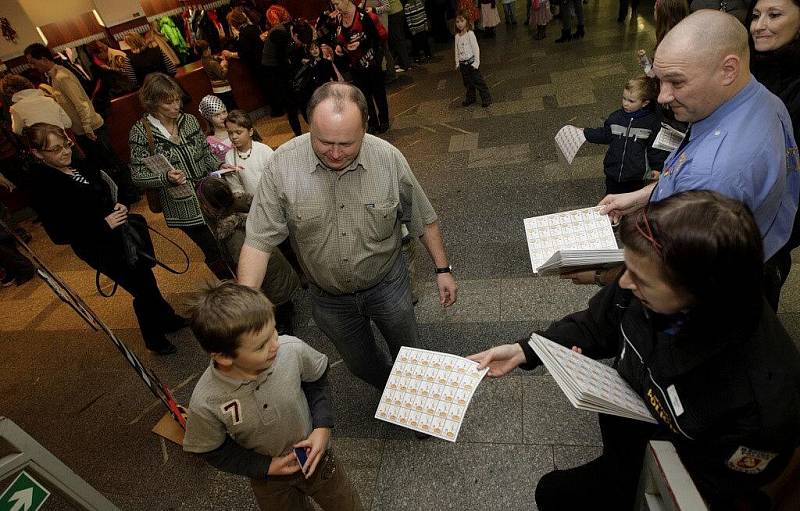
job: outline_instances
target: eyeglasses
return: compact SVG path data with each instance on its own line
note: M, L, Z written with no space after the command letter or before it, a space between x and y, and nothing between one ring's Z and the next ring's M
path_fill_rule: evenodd
M75 143L71 141L67 141L64 145L59 145L49 149L41 149L40 151L44 152L53 153L59 153L65 150L71 150L75 144Z

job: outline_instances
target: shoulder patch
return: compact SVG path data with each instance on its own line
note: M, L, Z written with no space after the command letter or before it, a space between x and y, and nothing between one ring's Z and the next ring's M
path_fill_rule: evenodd
M763 472L766 468L770 461L776 457L778 453L756 450L743 446L739 446L738 448L729 459L727 463L728 468L732 470L749 474L757 474Z
M222 415L230 415L231 419L232 425L236 425L241 424L243 420L242 413L241 405L239 399L233 399L221 405L220 407Z

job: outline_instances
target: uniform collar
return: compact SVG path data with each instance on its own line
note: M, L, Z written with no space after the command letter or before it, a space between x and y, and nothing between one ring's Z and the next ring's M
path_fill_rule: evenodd
M700 137L723 124L724 119L741 105L751 99L758 89L760 85L754 77L750 74L750 78L745 87L720 106L706 118L691 124L691 130L690 141Z

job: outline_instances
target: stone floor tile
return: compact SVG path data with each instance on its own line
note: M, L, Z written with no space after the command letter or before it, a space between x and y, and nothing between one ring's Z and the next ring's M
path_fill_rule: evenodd
M523 436L525 444L541 444L595 446L601 445L597 414L575 409L551 377L533 376L528 377L522 376L523 404Z
M478 509L528 510L535 509L534 492L535 482L546 472L552 470L552 452L550 446L523 446L503 444L490 444L452 443L436 440L422 442L388 441L384 448L384 460L391 459L393 463L385 463L381 468L372 509L384 511L405 510L430 511Z
M552 321L558 319L569 313L587 308L588 301L599 289L595 286L588 286L574 285L570 282L562 280L556 277L532 277L515 279L503 279L501 289L501 321L546 320Z

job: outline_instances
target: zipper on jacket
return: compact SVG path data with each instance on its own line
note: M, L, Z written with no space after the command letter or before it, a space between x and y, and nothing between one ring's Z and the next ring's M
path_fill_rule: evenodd
M647 371L648 378L658 389L661 395L666 408L669 412L676 427L685 437L691 440L695 439L682 430L678 422L677 417L672 407L672 404L665 392L653 377L650 369L644 364L643 359L638 351L628 338L621 324L620 325L620 330L627 345L630 345L631 349L636 354L639 359L641 364Z
M623 169L624 165L625 157L627 146L629 136L633 118L629 119L629 123L624 135L625 141L624 143L622 156L619 175L618 182L622 182Z

